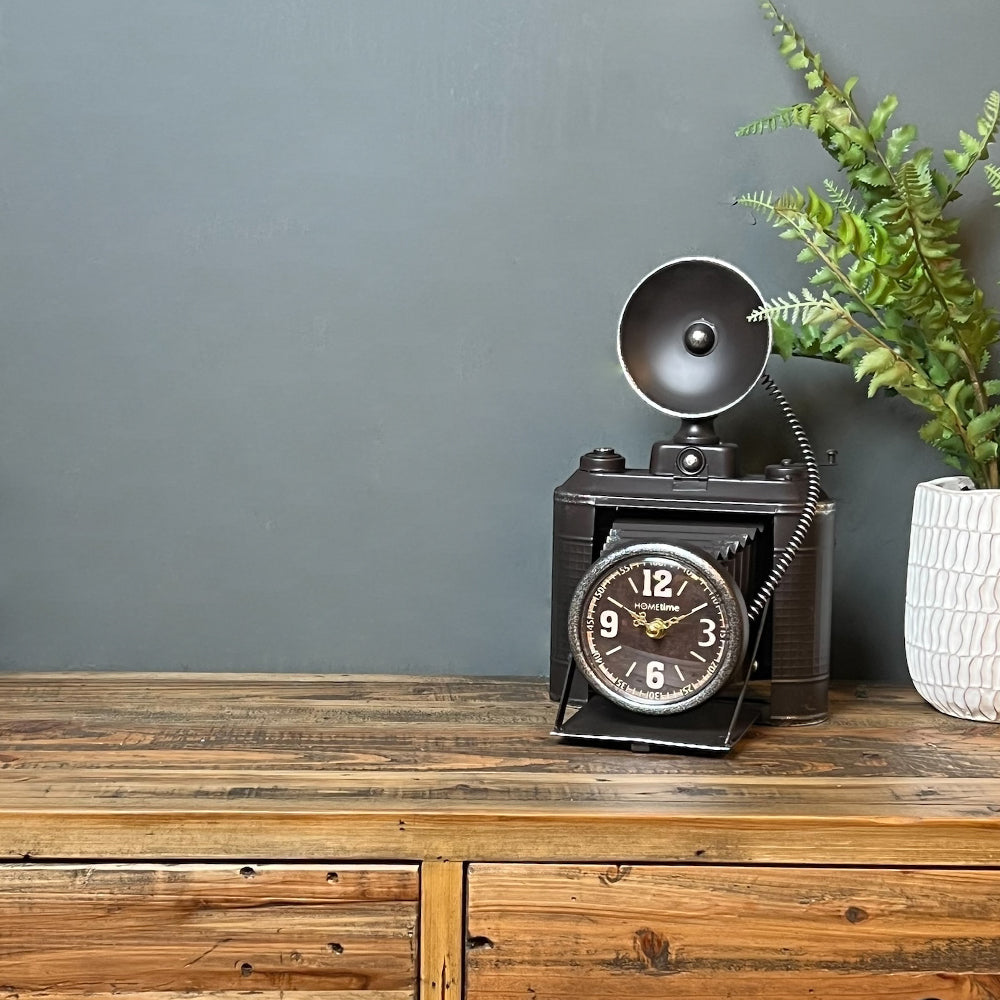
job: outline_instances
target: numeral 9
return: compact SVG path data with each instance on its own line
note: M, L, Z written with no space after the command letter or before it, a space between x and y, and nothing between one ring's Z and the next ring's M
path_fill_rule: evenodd
M617 635L619 627L619 622L617 613L609 609L601 612L600 619L601 627L600 632L603 637L608 638L612 638Z

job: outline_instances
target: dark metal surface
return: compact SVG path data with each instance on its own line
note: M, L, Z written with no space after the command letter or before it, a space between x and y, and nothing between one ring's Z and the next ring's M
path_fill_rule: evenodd
M746 317L763 303L760 294L748 277L731 265L713 258L691 257L668 262L643 279L629 297L619 321L618 352L623 369L634 390L651 405L676 416L710 416L728 409L748 394L763 371L771 349L770 323L748 321Z
M732 749L760 717L762 709L759 702L727 697L709 700L681 714L667 718L634 713L615 705L599 695L594 695L567 720L558 720L551 734L567 740L599 744L613 744L639 752L648 750L685 752L726 753Z

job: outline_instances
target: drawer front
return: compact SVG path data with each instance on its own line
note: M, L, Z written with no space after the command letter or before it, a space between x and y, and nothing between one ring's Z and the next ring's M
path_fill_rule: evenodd
M666 998L673 1000L858 1000L863 997L911 1000L993 1000L1000 997L1000 871L654 866L530 865L471 865L467 882L467 1000L540 997L571 1000Z
M96 865L0 864L0 998L31 995L172 993L188 991L273 993L295 991L314 993L362 991L400 999L414 996L416 975L415 942L419 890L417 866L234 864L100 864Z

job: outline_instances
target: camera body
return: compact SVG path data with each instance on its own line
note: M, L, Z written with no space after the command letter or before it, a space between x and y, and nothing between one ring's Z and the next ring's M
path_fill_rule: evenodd
M698 424L689 422L674 440L654 443L648 468L627 468L624 457L605 447L582 456L578 470L554 491L551 613L550 697L559 700L572 660L566 622L574 592L585 572L602 554L618 547L646 541L695 546L711 555L730 572L748 603L792 538L806 502L806 471L804 465L786 460L770 465L760 474L740 474L738 446L713 439L710 426L700 437ZM803 542L776 590L761 625L754 678L770 682L761 722L774 725L811 724L827 718L835 504L823 495ZM577 673L569 697L574 704L588 700L586 681Z

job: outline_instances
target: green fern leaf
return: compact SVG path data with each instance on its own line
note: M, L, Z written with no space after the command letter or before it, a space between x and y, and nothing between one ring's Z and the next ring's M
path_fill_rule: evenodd
M966 428L968 436L974 444L984 441L1000 426L1000 406L994 406L970 420Z
M919 428L918 433L921 439L928 444L934 444L948 432L944 424L940 418L936 417L928 421Z
M839 210L848 211L858 213L858 205L851 193L838 186L828 179L824 179L823 184L831 203Z
M997 441L984 441L974 447L973 457L977 462L984 463L994 460L1000 451Z
M870 343L868 339L863 337L853 337L845 340L844 343L831 355L835 360L842 363L850 363L856 354L866 351L869 347Z
M854 373L856 381L861 381L864 377L885 371L894 365L897 359L895 354L888 348L880 347L868 353L856 363Z
M900 165L909 148L918 137L918 130L916 126L909 124L896 127L890 134L886 142L885 160L890 168L895 169Z
M877 270L872 274L870 283L866 289L864 296L866 301L872 306L881 307L893 302L895 285L890 276L882 270Z
M773 348L785 361L793 355L796 344L796 330L794 326L776 317L772 322L772 340Z
M880 163L866 160L865 164L859 168L850 172L850 177L853 184L858 185L863 185L874 188L889 188L892 184L892 177L888 170Z
M994 196L998 199L1000 199L1000 170L995 164L989 163L984 167L989 185ZM1000 200L998 200L997 205L1000 208Z
M737 129L735 134L740 137L751 135L758 135L791 127L808 127L813 106L807 102L775 109L770 115L755 120L744 125Z
M966 153L960 153L954 150L943 150L943 156L954 174L966 174L975 158Z
M888 94L875 108L869 123L868 130L872 137L877 141L883 137L889 120L898 106L898 97L894 94Z
M869 382L868 391L868 397L872 398L879 389L900 389L910 376L910 370L904 362L897 360L892 366L874 375Z
M925 360L924 367L932 383L939 388L943 388L947 386L952 377L952 373L945 362L938 355L931 354Z
M982 114L977 120L977 133L987 144L993 141L1000 119L1000 91L993 90L987 97Z
M983 109L976 122L976 130L978 138L963 130L959 132L959 139L963 152L952 150L943 151L944 158L956 177L942 192L945 202L950 201L958 196L957 188L976 161L984 159L988 156L988 148L995 139L1000 119L1000 91L993 90L987 97Z
M840 347L843 342L843 338L852 330L852 325L846 317L840 317L830 322L820 341L820 347L825 351L830 351Z
M857 257L862 257L866 252L871 244L871 236L870 231L864 220L850 212L842 212L837 230L837 238L841 244Z
M966 153L973 157L977 157L980 151L980 144L978 140L965 131L960 131L959 136L960 142L963 149Z
M817 230L824 230L831 225L836 215L834 208L817 194L811 186L807 191L806 201L803 209L807 218Z
M959 397L969 388L967 381L963 380L957 380L950 385L945 396L945 402L947 407L955 414L960 415L959 411L960 403Z

